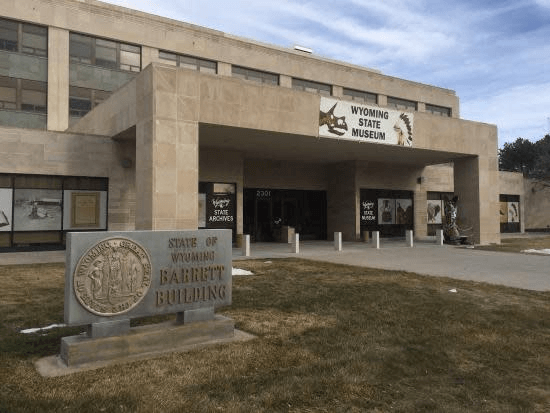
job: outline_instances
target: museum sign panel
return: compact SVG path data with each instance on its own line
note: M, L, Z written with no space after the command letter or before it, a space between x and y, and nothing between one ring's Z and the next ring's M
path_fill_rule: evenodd
M352 101L344 101L331 98L321 97L319 119L319 136L368 142L413 147L414 131L413 127L414 117L413 113L399 111L381 107L358 104Z

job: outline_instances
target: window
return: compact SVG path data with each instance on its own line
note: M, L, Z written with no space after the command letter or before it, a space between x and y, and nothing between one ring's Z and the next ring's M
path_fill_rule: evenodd
M44 82L25 80L21 79L21 111L32 112L47 114L47 84Z
M73 118L78 118L82 117L110 96L110 92L71 86L69 90L69 115Z
M330 85L325 84L306 80L292 78L292 88L298 90L306 91L316 93L321 93L319 94L330 96L332 89Z
M377 95L372 93L360 91L344 88L343 93L344 96L349 98L354 101L372 104L377 104Z
M43 82L0 76L0 110L4 109L20 111L31 112L47 114L47 83Z
M232 66L232 76L238 78L265 84L275 85L279 85L279 76L276 74L256 70L237 66Z
M429 104L426 104L426 111L435 115L447 117L451 117L451 112L452 114L451 108L438 106Z
M16 52L18 51L18 23L8 20L0 19L0 49L5 50Z
M13 78L4 77L0 77L0 109L8 109L17 110L17 79Z
M41 56L47 56L47 28L42 27L29 24L22 24L22 39L21 52L27 54L31 54Z
M171 53L169 52L159 51L159 57L163 63L181 67L202 72L217 74L217 63L214 61L207 60L199 58Z
M43 246L50 244L63 245L67 232L81 230L93 231L107 230L107 216L108 178L10 174L0 174L0 202L3 213L2 230L0 234L0 248L21 248L29 250L35 250L37 245ZM36 219L36 216L42 217L46 215L47 219Z
M417 109L417 104L416 102L398 98L392 97L388 97L387 99L387 103L388 107L391 107L396 109L412 111L416 111Z
M139 72L141 67L141 47L99 38L74 33L70 33L70 61L89 64L110 69L134 72Z
M0 50L4 50L45 57L47 56L47 28L31 24L17 22L0 18Z

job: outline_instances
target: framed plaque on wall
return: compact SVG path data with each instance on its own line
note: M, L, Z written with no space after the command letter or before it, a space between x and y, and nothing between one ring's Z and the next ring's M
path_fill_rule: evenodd
M100 192L71 192L71 226L76 228L83 227L100 227Z

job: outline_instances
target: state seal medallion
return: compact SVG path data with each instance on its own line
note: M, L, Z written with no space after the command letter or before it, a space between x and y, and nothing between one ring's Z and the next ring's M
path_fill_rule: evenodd
M92 313L102 316L113 316L127 312L136 306L143 298L149 290L151 283L151 260L146 250L136 242L126 238L110 238L99 242L92 247L80 258L74 272L73 281L73 286L76 297L82 306Z

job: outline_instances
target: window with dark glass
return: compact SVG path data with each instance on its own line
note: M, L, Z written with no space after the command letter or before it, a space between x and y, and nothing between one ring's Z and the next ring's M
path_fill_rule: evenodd
M171 52L159 51L159 58L163 63L198 71L203 72L217 74L217 62L213 61L190 56L184 55L179 55Z
M451 112L452 114L451 108L434 105L430 104L426 104L425 106L426 108L426 112L431 113L435 115L447 117L451 117Z
M47 55L47 29L46 27L25 23L21 23L10 20L0 18L0 50L4 50L46 57Z
M18 51L18 24L19 23L4 19L0 19L0 50L6 50L16 52Z
M329 85L321 83L300 79L292 78L292 88L298 90L306 91L320 94L329 96L331 95L332 87Z
M242 79L266 84L277 85L279 84L279 75L267 72L260 71L256 70L232 65L232 76Z
M17 110L17 79L13 78L6 77L0 76L0 109L8 109Z
M393 108L401 110L416 111L417 109L417 102L403 99L394 97L388 97L387 100L387 106Z
M141 48L137 46L75 33L71 33L69 51L71 61L89 64L110 69L135 72L139 72L141 67Z
M47 83L27 80L21 79L21 111L43 113L47 113Z
M110 96L110 92L85 88L71 86L69 89L69 113L70 117L77 118L83 117L85 115L95 107L105 100Z
M365 92L351 89L343 88L343 95L351 100L371 104L377 104L378 102L377 95L373 93Z
M47 114L47 83L43 82L0 76L0 109L14 110L21 111Z

